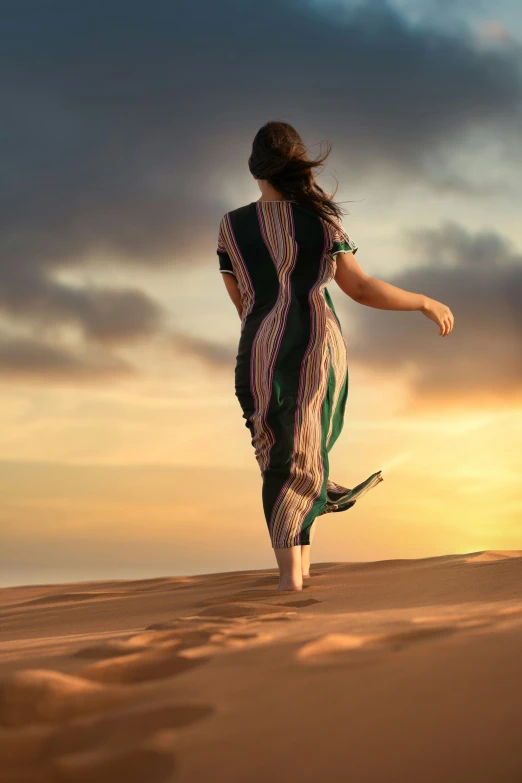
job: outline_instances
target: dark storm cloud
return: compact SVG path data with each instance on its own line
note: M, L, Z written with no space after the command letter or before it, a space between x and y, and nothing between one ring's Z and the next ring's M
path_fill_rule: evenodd
M520 63L517 51L479 51L463 33L446 33L410 23L383 2L370 1L351 11L340 5L315 11L302 0L269 0L240 4L227 0L199 2L96 0L80 3L21 0L3 11L2 122L2 173L0 187L0 307L26 320L77 321L88 338L106 340L132 338L160 327L161 311L147 296L136 293L72 290L58 283L53 274L64 267L84 264L96 251L132 263L188 263L214 252L218 220L229 205L224 184L250 180L245 164L254 132L267 119L281 118L296 124L309 144L329 137L342 159L350 160L350 175L384 166L405 177L444 176L444 152L464 140L469 130L489 129L499 141L511 139L513 124L518 121L521 94Z
M112 355L91 350L80 350L54 346L34 339L20 338L7 339L0 337L0 377L2 381L38 380L38 382L75 381L87 382L108 380L133 374L135 370L122 359Z
M384 311L350 304L350 312L358 317L355 333L347 340L349 356L393 374L410 373L415 405L433 400L439 403L445 398L453 402L461 397L468 405L473 398L480 404L490 398L505 400L522 393L522 258L502 236L491 232L471 233L451 221L436 230L416 232L409 237L414 249L420 252L423 264L383 280L406 290L422 293L449 306L455 318L454 330L447 336L440 338L438 326L418 312Z

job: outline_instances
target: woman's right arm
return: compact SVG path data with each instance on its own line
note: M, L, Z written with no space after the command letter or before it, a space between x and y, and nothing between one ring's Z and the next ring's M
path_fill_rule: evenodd
M439 325L441 337L449 334L453 327L454 317L449 307L423 294L407 291L366 274L358 264L353 253L336 253L337 266L335 280L343 292L362 305L388 310L418 310Z
M224 272L222 275L228 294L238 313L240 320L242 316L242 309L241 298L236 278L234 274Z

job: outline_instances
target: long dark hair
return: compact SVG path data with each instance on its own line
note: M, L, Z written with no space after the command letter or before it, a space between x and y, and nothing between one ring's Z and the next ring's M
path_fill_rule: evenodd
M289 123L278 121L271 121L260 127L254 139L251 154L248 161L250 171L256 178L266 180L287 200L293 201L316 213L336 227L344 214L340 206L333 200L338 188L331 195L326 193L315 180L314 171L323 165L331 151L331 145L327 142L327 151L314 160L309 158L306 147L299 133Z

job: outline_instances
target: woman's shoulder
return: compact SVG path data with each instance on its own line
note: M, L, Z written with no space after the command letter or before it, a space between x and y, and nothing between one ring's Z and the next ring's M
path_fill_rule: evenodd
M238 207L229 211L225 214L225 218L227 216L233 217L234 216L243 214L250 211L255 208L255 202L252 202Z

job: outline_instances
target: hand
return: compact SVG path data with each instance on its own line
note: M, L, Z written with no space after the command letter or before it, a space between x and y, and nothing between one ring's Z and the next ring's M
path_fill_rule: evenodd
M431 320L438 324L441 330L440 332L440 336L445 336L451 332L453 328L454 320L453 314L448 306L436 300L428 298L424 306L420 308L420 311Z

